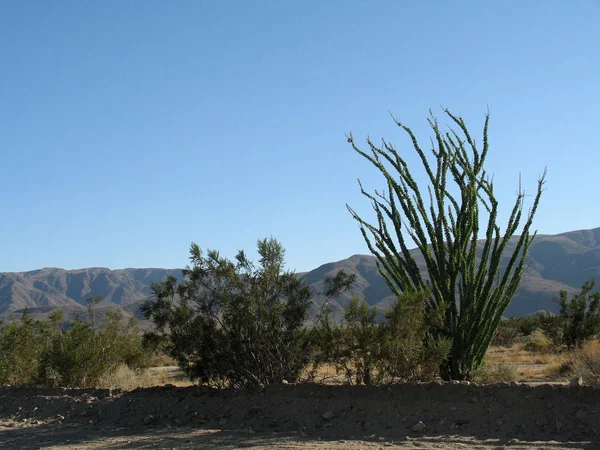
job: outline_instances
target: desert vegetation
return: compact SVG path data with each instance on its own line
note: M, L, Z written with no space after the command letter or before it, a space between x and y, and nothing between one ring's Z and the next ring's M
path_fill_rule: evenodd
M425 154L411 129L396 119L396 124L408 134L430 183L425 189L415 181L413 170L391 143L383 140L380 148L367 138L368 152L359 148L351 134L347 137L354 150L378 169L385 181L385 190L371 194L359 182L362 194L371 202L376 218L374 223L368 222L348 206L349 211L357 222L369 249L378 260L380 271L395 295L427 289L432 293L427 303L429 308L440 312L444 319L441 325L432 330L439 339L449 339L452 345L440 371L445 379L469 379L482 363L502 316L512 299L521 279L528 250L535 236L530 228L542 195L545 173L538 181L537 191L515 247L511 249L507 264L500 266L510 238L517 232L522 218L525 193L519 184L518 195L503 231L498 223L499 204L495 197L493 180L484 166L489 147L488 136L489 114L485 118L481 148L475 141L462 118L445 109L445 114L456 127L443 131L433 115L427 120L433 132L431 156ZM409 241L415 242L426 263L428 278L419 270L408 246ZM483 248L478 248L479 227L486 224L481 231L485 236Z
M149 317L160 314L168 320L162 328L147 328L145 333L135 321L124 322L120 312L109 312L103 317L97 317L94 307L100 299L90 298L87 315L70 324L63 323L59 312L46 321L33 321L25 311L21 320L0 324L0 384L78 387L100 387L128 389L166 384L186 386L195 382L220 387L246 387L286 382L304 382L334 384L377 384L440 379L440 366L450 348L450 340L437 340L430 330L444 319L427 306L428 292L407 293L378 321L377 309L355 299L348 304L342 322L330 320L326 302L315 320L307 320L305 287L293 280L294 274L281 272L266 282L262 269L252 272L256 276L253 301L241 305L241 298L228 298L237 307L229 316L219 315L217 309L203 310L219 322L213 325L218 330L223 322L222 335L211 338L230 342L228 346L217 348L207 345L195 327L201 322L193 302L187 305L177 300L176 291L184 291L171 280L156 285L157 301L166 290L169 294L164 305L147 305ZM502 319L484 360L470 380L486 384L505 381L566 381L579 375L586 384L600 382L600 340L580 323L595 323L600 316L600 311L590 308L597 293L591 292L592 280L584 284L582 292L565 301L565 292L555 299L565 305L557 315L545 313L532 317L514 317ZM290 289L302 302L301 319L291 323L284 317L286 302L276 295L259 296L259 286ZM340 271L337 276L327 280L325 296L329 299L352 286L353 277ZM262 240L268 247L277 250L272 256L283 254L283 248L274 240ZM571 312L580 307L583 293L586 300L583 319ZM248 339L262 331L263 340ZM190 308L184 315L178 308ZM277 285L277 276L285 276Z
M250 387L278 383L312 381L344 382L348 384L377 384L401 381L425 381L443 378L443 367L451 348L451 340L436 332L445 320L442 310L429 307L430 290L402 292L380 321L377 309L355 298L347 305L341 323L330 320L327 300L352 287L354 277L342 271L326 280L325 301L315 319L309 322L307 315L311 294L294 273L282 271L284 251L281 243L271 238L258 241L259 265L255 267L240 251L236 263L220 257L217 251L210 251L206 259L196 244L191 247L192 267L185 269L186 281L178 286L173 278L155 285L156 298L144 306L146 317L154 322L155 328L145 333L145 341L155 351L161 349L174 359L191 380L220 387ZM492 351L470 375L470 380L485 383L519 380L562 379L588 371L586 378L590 383L596 379L594 358L599 359L600 355L593 352L597 334L589 333L590 326L580 326L581 321L594 324L599 314L593 300L596 296L589 291L594 282L586 282L581 293L567 302L563 292L556 301L562 304L560 315L546 313L531 317L516 317L501 320L494 334ZM582 294L587 300L583 318L572 313L573 308L580 308ZM576 348L572 345L574 328L582 344Z
M338 374L342 373L349 384L373 384L398 381L430 380L438 377L440 365L449 351L450 343L447 339L435 339L430 333L431 328L438 325L442 319L436 312L427 309L426 305L429 295L428 291L404 293L386 314L384 321L376 321L377 309L355 298L346 306L343 322L339 324L331 323L327 314L315 329L317 340L313 363L313 373L323 364L333 366Z
M62 315L60 311L53 313L47 321L32 321L26 309L20 320L8 323L0 324L0 384L23 385L31 384L49 386L72 387L97 387L104 380L125 367L134 372L147 367L150 361L150 354L146 348L142 346L142 334L134 319L124 323L121 311L108 311L101 321L97 316L94 306L102 300L98 297L88 299L88 314L84 317L78 317L72 324L61 323Z
M599 381L600 295L592 278L583 285L580 293L569 298L565 291L555 299L561 310L556 316L548 312L531 317L502 318L521 280L529 247L536 235L530 229L544 188L545 174L540 177L530 211L523 213L525 193L520 187L504 228L497 223L499 205L484 165L489 146L487 134L490 115L486 115L481 146L475 141L462 118L444 110L454 128L443 131L435 117L428 118L433 135L432 159L423 151L411 129L396 120L396 124L408 135L430 185L419 186L402 155L385 139L379 148L368 138L369 151L362 151L349 134L348 143L383 175L386 190L369 193L361 186L361 193L370 200L377 219L371 224L348 207L377 263L379 269L396 298L390 309L382 312L355 297L346 306L341 321L332 320L329 301L352 289L356 276L342 270L324 280L323 292L314 292L296 273L285 270L285 249L274 237L257 240L258 263L251 261L243 250L232 261L213 249L205 253L195 242L190 246L190 265L182 271L182 282L172 275L152 286L154 296L141 309L148 326L143 330L135 320L125 321L120 311L109 311L99 318L95 309L101 298L89 298L87 314L67 324L59 311L42 321L31 319L26 310L20 320L0 324L0 384L78 387L115 386L151 385L158 379L166 381L165 371L143 372L160 358L177 366L187 381L219 387L248 388L280 383L314 382L324 380L370 385L402 381L467 380L485 383L523 379L547 379L582 375L587 382ZM427 274L420 272L408 246L412 239L426 261ZM325 299L311 318L308 311L316 294ZM523 221L519 237L507 246ZM477 243L480 231L486 236L483 245Z

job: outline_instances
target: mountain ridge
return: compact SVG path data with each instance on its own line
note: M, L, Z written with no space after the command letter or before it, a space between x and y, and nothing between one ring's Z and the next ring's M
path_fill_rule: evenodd
M27 307L32 314L46 315L53 310L62 309L72 316L85 311L89 296L101 296L105 298L99 305L100 309L114 307L121 308L126 314L139 316L139 306L152 296L151 283L164 280L169 274L182 281L181 269L153 268L137 268L111 269L103 267L82 268L69 270L55 267L46 267L25 272L0 272L0 318L17 317ZM576 292L587 279L600 276L600 228L567 232L554 235L537 235L530 249L527 260L527 268L513 301L507 310L505 315L523 315L546 309L557 311L557 305L552 301L561 291ZM343 260L325 263L310 271L298 273L309 285L314 295L311 315L318 312L325 298L317 294L322 291L325 277L343 269L358 276L353 290L330 302L333 316L340 318L346 305L354 295L381 309L386 309L394 302L394 296L377 269L376 258L371 255L358 253ZM411 253L426 277L425 260L416 248ZM507 251L513 250L518 237L514 236L508 244ZM505 264L508 256L502 256Z

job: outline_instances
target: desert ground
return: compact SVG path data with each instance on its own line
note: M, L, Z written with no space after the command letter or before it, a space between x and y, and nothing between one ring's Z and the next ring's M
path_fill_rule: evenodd
M476 383L458 382L403 383L379 386L352 386L332 367L322 367L313 382L273 385L249 391L223 390L191 384L169 358L158 358L153 368L142 373L118 371L105 381L103 389L77 389L0 386L0 448L101 449L149 448L156 449L234 449L238 448L273 449L393 449L397 448L466 449L600 449L600 385L572 385L561 369L574 355L567 353L525 351L523 343L511 347L491 347L485 362L493 378L508 372L516 381L504 382L488 381ZM598 352L598 342L588 348L593 353ZM508 366L511 370L497 371Z
M188 448L224 449L247 448L316 449L427 448L449 449L460 448L536 448L543 449L600 448L600 390L594 387L544 384L500 383L490 385L432 382L428 383L408 383L377 387L328 385L310 383L275 385L250 391L218 390L203 386L166 386L125 391L1 387L0 392L0 448L40 448L63 449Z

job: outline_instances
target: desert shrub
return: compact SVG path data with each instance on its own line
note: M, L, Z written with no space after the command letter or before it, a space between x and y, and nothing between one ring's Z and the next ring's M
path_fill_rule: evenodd
M175 277L168 277L164 282L153 285L155 299L146 303L142 309L143 315L154 322L154 329L145 334L145 342L151 349L161 345L191 379L223 387L227 386L243 388L285 381L295 382L310 361L311 334L306 321L312 295L306 282L301 280L292 272L284 271L284 249L276 239L271 238L258 240L259 265L252 263L243 251L239 252L234 263L213 250L204 255L195 243L190 248L192 266L182 270L185 281L178 286ZM341 277L336 276L336 282L344 284Z
M566 318L553 314L550 311L546 311L538 314L538 319L540 323L540 327L545 337L552 341L553 345L557 347L564 345L564 331L566 322Z
M509 382L517 379L517 371L515 367L503 364L496 366L490 366L483 364L474 374L473 380L479 383L486 384L490 384L502 382Z
M441 335L433 335L430 330L438 330L443 322L443 312L438 309L428 309L428 303L430 296L429 291L408 292L401 294L390 310L386 314L386 321L383 325L383 357L378 367L391 379L428 381L440 375L440 368L449 353L452 343L450 339Z
M582 377L585 384L596 384L600 383L600 342L597 340L591 340L584 343L581 348L576 351L572 358L571 369L572 367L572 373Z
M440 363L444 361L450 348L450 341L441 337L434 338L429 332L441 318L433 316L434 312L427 309L428 292L402 294L391 310L386 313L384 322L377 322L377 309L355 299L346 306L343 323L334 326L327 318L316 328L319 338L319 349L316 353L314 366L325 363L333 364L339 372L344 372L350 382L369 384L399 380L429 380L439 375Z
M503 319L499 324L499 325L491 345L498 346L510 347L513 345L518 342L520 336L521 336L518 329L510 319Z
M32 320L28 315L27 309L20 320L7 323L0 324L0 384L22 385L29 384L37 371L40 359L47 346L47 342L50 331L50 324Z
M332 324L327 313L313 332L317 344L314 358L313 369L325 363L334 365L338 373L344 373L349 383L363 384L371 384L375 381L374 376L375 365L381 357L382 330L376 319L377 313L377 307L370 307L366 302L353 298L345 308L343 321L340 325Z
M101 377L111 373L121 364L125 364L131 368L141 368L147 366L149 359L149 353L142 345L142 334L133 319L123 326L121 312L107 312L105 321L101 325L96 324L93 306L102 299L98 297L89 300L88 319L77 318L69 328L58 325L62 319L62 311L54 312L47 321L33 321L25 311L21 320L0 325L0 384L35 384L70 387L95 387Z
M163 351L159 350L152 353L149 364L150 367L156 367L173 366L177 365L177 361L176 361L169 355Z
M563 332L564 343L569 347L582 347L584 342L600 333L600 292L591 292L595 285L595 279L584 282L580 293L575 295L568 301L567 291L561 291L559 298L554 300L560 305L560 316L564 319Z
M552 345L552 341L543 335L535 335L530 338L523 346L524 350L534 353L540 353L545 352L551 349Z
M539 329L541 325L539 317L512 317L508 318L503 318L500 322L491 345L509 347L524 340L526 338L532 335L535 331Z
M146 367L149 361L150 353L143 347L141 333L133 318L126 325L122 324L122 311L107 311L104 322L98 325L95 321L94 304L99 302L101 298L93 298L89 300L87 321L80 316L74 321L70 329L60 328L52 337L52 341L43 354L38 369L37 382L44 385L68 387L96 387L102 378L111 374L120 366L124 364L133 369Z
M514 321L521 335L525 337L530 336L540 327L540 322L538 317L530 317L524 316L522 317L514 317L508 320Z

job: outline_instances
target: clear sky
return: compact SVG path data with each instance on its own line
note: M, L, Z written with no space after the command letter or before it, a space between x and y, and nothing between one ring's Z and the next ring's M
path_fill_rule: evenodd
M548 166L547 188L534 224L541 234L599 227L600 111L600 2L596 0L416 1L307 1L65 1L4 1L0 6L0 271L21 271L47 267L181 267L187 264L191 241L233 257L237 249L253 250L257 238L273 235L285 244L289 268L303 271L368 250L345 206L346 202L369 218L371 208L355 182L359 176L368 189L383 188L382 179L348 144L344 135L351 130L358 142L384 137L405 153L408 163L416 163L408 139L392 123L390 112L411 126L428 148L427 114L430 107L439 114L441 105L463 116L479 140L486 108L491 111L489 172L494 174L504 220L514 200L520 172L525 190L533 195L538 175Z

